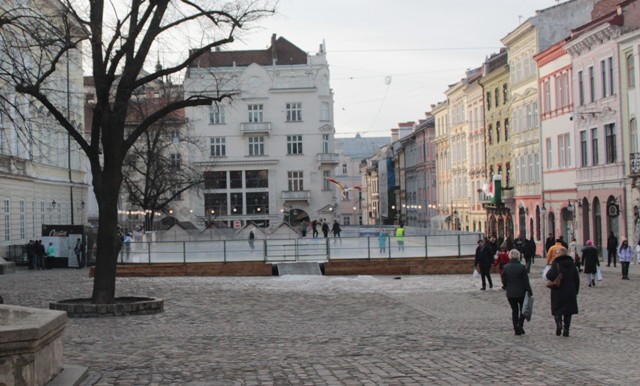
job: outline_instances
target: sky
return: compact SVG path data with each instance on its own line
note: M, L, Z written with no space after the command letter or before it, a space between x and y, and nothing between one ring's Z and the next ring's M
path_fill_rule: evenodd
M269 46L272 33L284 37L304 51L315 54L324 40L331 73L331 86L334 92L334 121L337 137L352 137L359 133L365 136L389 136L391 128L398 127L398 122L417 121L431 110L431 105L444 100L447 87L463 78L467 69L480 67L487 56L500 50L500 40L538 10L557 5L556 0L449 0L445 1L421 0L398 0L394 1L372 0L280 0L276 15L261 21L259 26L247 33L229 49L263 49Z

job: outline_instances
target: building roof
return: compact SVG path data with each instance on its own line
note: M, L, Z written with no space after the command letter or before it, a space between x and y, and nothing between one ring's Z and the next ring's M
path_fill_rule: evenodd
M353 138L335 138L336 149L340 149L339 152L343 155L355 159L362 158L366 158L376 153L382 147L390 144L391 140L389 137L362 137L359 133Z
M307 53L303 51L283 37L276 38L276 34L273 34L270 48L262 50L216 51L218 50L210 51L202 55L193 62L189 67L200 67L204 68L217 67L246 67L254 63L264 66L277 65L296 65L307 64Z

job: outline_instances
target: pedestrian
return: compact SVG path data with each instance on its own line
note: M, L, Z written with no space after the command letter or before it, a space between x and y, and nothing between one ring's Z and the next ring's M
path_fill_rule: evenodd
M386 254L386 249L388 237L387 238L387 233L381 228L378 236L379 248L379 252L382 254Z
M341 239L341 234L340 236L341 230L339 223L335 219L331 229L334 236L334 243L335 243L337 239Z
M636 264L640 264L640 240L639 240L637 245L636 246Z
M80 238L78 238L76 244L74 248L74 253L75 253L78 265L78 269L82 268L83 267L82 256L82 250L83 250L82 246L82 242Z
M303 238L306 238L308 225L306 221L302 221L301 225L300 226L301 233Z
M524 252L525 265L527 269L527 273L531 272L530 271L530 268L534 258L536 251L536 244L533 238L533 237L529 240L525 239Z
M529 297L533 297L532 289L530 285L527 268L520 263L521 253L516 250L512 250L508 253L509 257L509 263L504 266L503 273L503 281L506 291L506 295L512 311L512 321L515 335L525 335L523 327L525 317L521 314L525 296L528 292Z
M255 240L255 235L252 229L249 234L248 243L252 251L252 253L255 248L254 242Z
M555 241L558 242L566 249L568 249L568 245L564 239L562 235L559 235L558 239Z
M124 248L125 258L128 261L130 257L131 247L132 238L131 234L127 232L123 237L122 241L123 241Z
M495 236L492 236L489 241L488 246L490 249L492 257L493 256L495 256L498 250L498 244Z
M318 232L317 227L318 223L317 220L313 220L311 224L312 228L312 236L313 238L317 238L319 233Z
M587 240L585 248L582 249L582 258L583 270L587 277L589 283L589 287L595 286L596 282L596 278L597 270L600 265L598 255L598 249L594 246L592 240Z
M551 234L550 232L545 242L545 247L544 252L546 256L548 254L548 250L555 244L553 236L552 232Z
M562 245L560 238L559 237L556 241L555 245L552 246L548 249L547 254L547 260L546 264L548 265L552 263L555 259L557 255L555 251L559 248L563 248L567 249Z
M34 240L29 240L29 242L26 247L28 262L28 268L29 270L33 270L36 266L36 265L35 245Z
M475 254L474 267L479 267L482 282L482 286L481 290L486 290L486 283L488 280L489 288L493 288L492 280L490 273L491 267L494 262L494 258L490 248L486 246L483 240L478 240L477 245L478 245Z
M508 253L506 245L503 245L498 253L497 258L495 264L498 268L502 284L502 289L506 289L503 274L503 269L505 265L509 263L510 259L509 255L509 251Z
M324 238L328 238L329 231L329 227L326 221L323 221L322 227L321 227L324 237Z
M607 239L607 244L608 260L607 267L610 267L612 260L613 262L614 267L616 267L616 254L618 246L618 240L613 231L611 231Z
M574 262L579 272L582 272L580 260L580 257L577 251L577 243L575 238L572 238L571 242L569 243L568 254L568 255L574 259Z
M404 226L403 222L400 222L398 227L395 232L396 239L398 246L398 251L404 251L404 241L405 231L403 226Z
M39 271L40 270L45 268L45 264L44 260L45 256L45 249L42 240L37 240L35 244L36 263L36 267Z
M561 281L559 286L551 288L551 312L554 317L556 326L556 337L561 335L568 337L573 314L578 314L577 295L579 291L579 275L573 259L567 253L567 248L560 247L555 250L556 257L545 277L550 281L555 281L558 276L561 275Z
M629 280L628 273L629 275L629 267L633 257L633 252L632 248L628 244L627 238L622 238L621 244L617 252L621 264L622 270L622 280Z
M53 265L56 254L56 250L55 247L52 242L50 242L46 253L47 258L46 259L46 268L49 269L53 268Z

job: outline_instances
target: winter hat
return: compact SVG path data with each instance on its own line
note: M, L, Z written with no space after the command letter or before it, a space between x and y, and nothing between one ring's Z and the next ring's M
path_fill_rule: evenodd
M586 245L593 245L593 244L592 240L587 240L586 243Z

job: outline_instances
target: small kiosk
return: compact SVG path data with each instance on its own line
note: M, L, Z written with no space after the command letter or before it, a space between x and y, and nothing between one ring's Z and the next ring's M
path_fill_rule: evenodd
M87 265L88 261L87 256L87 252L88 246L92 246L96 241L96 236L92 231L91 227L84 225L63 225L59 224L53 225L46 225L42 224L42 242L46 252L50 243L55 247L55 258L53 259L51 267L56 268L81 268ZM80 239L81 251L78 257L75 251L75 246Z

